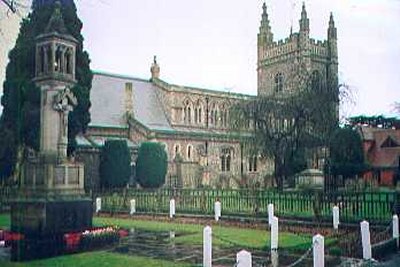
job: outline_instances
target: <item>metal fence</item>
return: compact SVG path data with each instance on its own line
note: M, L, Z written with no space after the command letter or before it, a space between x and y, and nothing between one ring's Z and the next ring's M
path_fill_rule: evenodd
M173 197L176 202L176 212L183 214L193 214L212 215L214 211L214 201L221 200L223 215L254 217L267 217L267 204L273 203L275 207L275 212L279 217L288 218L331 220L333 206L338 205L340 209L340 217L342 222L355 222L365 219L371 222L386 222L391 219L392 214L397 212L400 195L396 192L321 192L287 191L282 192L270 190L241 190L225 189L221 190L207 189L162 189L154 191L134 190L125 190L100 193L96 195L102 198L102 210L112 212L129 212L130 199L136 199L136 211L146 213L169 213L169 200Z
M17 192L14 188L6 187L0 187L0 212L9 211L10 209L10 201L16 196L16 192Z

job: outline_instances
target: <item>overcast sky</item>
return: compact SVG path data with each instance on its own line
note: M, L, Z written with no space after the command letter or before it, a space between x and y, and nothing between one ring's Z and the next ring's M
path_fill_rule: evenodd
M256 63L257 34L262 12L262 0L233 1L229 0L107 0L76 0L79 15L84 24L83 33L85 40L84 44L90 55L92 69L133 76L146 79L150 77L149 67L155 54L161 67L161 78L167 82L219 90L255 94L257 90ZM354 90L356 97L356 106L345 109L346 114L393 114L393 103L400 100L400 0L310 0L305 1L310 23L310 36L319 40L326 39L330 11L333 12L338 31L339 61L339 70L340 80L350 85ZM291 26L297 31L302 1L288 0L266 0L268 11L275 40L287 37Z

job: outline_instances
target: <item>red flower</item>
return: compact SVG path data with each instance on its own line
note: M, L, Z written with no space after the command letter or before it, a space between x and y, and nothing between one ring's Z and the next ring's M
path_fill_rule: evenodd
M24 235L23 234L6 231L3 231L3 235L4 241L8 242L15 241L19 241L24 239Z
M125 237L129 235L129 232L127 230L121 229L117 231L119 232L118 233L120 238Z
M81 237L81 233L66 233L68 234L64 234L64 239L68 249L73 249L78 247L80 243Z

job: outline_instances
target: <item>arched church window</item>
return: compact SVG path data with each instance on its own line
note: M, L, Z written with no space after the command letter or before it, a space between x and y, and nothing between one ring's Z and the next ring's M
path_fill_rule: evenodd
M230 148L229 148L223 148L221 152L221 158L220 156L221 162L221 171L224 172L230 172L231 170L232 151Z
M202 117L203 113L202 115L202 106L203 106L201 101L199 99L196 103L195 108L195 115L194 113L195 117L194 122L197 124L201 124L203 120Z
M211 106L210 119L210 124L213 125L217 126L218 122L218 109L215 103Z
M257 160L258 160L257 156L250 156L249 159L249 172L257 172Z
M283 91L284 87L284 75L281 73L277 73L275 76L274 80L275 84L275 92L278 93Z
M220 116L221 126L226 127L227 127L228 121L228 109L226 104L223 104L220 110Z
M320 91L321 89L321 76L319 72L319 71L316 70L312 72L311 79L311 89L314 90Z
M180 155L180 152L181 148L179 144L175 144L174 147L174 158L179 155Z
M187 148L187 160L190 161L192 160L193 156L193 147L192 145L188 145Z
M189 124L191 124L192 120L192 109L191 107L192 105L189 99L187 99L184 103L184 123Z

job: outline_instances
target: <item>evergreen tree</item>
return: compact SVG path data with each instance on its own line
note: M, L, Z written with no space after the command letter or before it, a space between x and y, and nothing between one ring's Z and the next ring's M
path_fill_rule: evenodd
M165 178L167 171L167 155L164 147L161 143L149 142L145 142L141 144L138 152L138 156L136 166L136 175L138 183L144 188L157 188L161 186L165 183Z
M131 159L129 149L126 141L122 140L107 140L101 152L100 163L100 181L101 187L106 189L111 188L122 187L126 185L129 181L131 175L131 171L130 160Z
M341 175L345 178L351 178L358 174L359 174L366 170L367 166L365 163L364 155L361 138L357 132L351 128L338 128L333 135L330 142L330 149L331 173L336 176Z
M35 37L44 32L54 9L57 0L34 0L32 4L32 10L28 17L23 19L18 37L15 46L9 53L9 61L6 71L6 79L3 85L3 95L1 101L3 112L0 122L0 133L2 146L0 146L0 178L9 176L16 170L17 162L21 162L23 149L29 147L39 151L40 119L40 91L33 81L35 70ZM76 146L75 137L79 132L85 132L90 119L90 101L89 97L92 79L92 75L89 65L90 61L88 55L83 49L83 37L81 33L82 24L77 16L76 7L73 0L60 0L62 14L68 34L72 35L79 42L76 49L76 76L77 84L71 89L78 100L78 105L70 115L68 132L69 142L68 153L74 152Z

